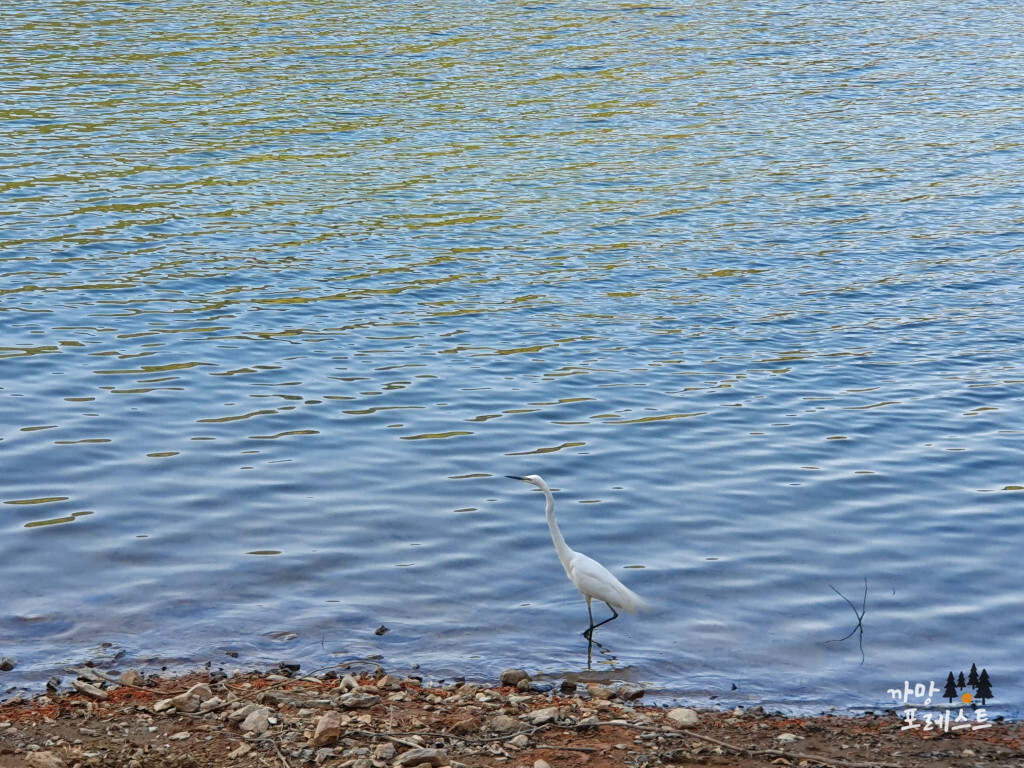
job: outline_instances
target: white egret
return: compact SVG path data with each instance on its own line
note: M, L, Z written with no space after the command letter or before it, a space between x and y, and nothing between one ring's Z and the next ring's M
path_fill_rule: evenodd
M590 625L583 634L588 640L592 640L592 633L595 628L618 618L617 608L632 614L648 605L640 596L626 587L599 562L568 547L555 519L553 494L545 481L538 475L506 476L534 485L542 491L546 499L546 516L553 542L560 560L569 578L586 599ZM608 604L614 615L595 625L591 606L593 598Z

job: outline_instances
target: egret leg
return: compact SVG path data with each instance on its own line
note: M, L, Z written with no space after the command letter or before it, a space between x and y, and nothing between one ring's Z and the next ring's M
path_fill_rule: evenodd
M612 612L612 616L596 624L593 623L593 619L591 615L591 626L589 631L592 635L593 630L618 618L619 615L612 605L606 603Z
M592 640L592 634L593 630L616 619L619 615L612 605L606 603L612 612L612 616L596 624L594 622L591 604L591 598L587 597L588 612L590 623L588 630L584 631L583 634L588 640Z
M591 600L590 596L585 596L586 602L588 607L589 625L588 629L582 633L584 637L588 639L588 641L592 641L592 632L595 627L592 611Z

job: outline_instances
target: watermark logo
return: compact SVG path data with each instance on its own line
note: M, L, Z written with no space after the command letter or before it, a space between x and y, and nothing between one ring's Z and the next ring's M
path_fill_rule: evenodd
M956 678L951 670L945 682L941 697L947 700L947 704L937 701L935 706L942 707L940 711L927 711L921 709L930 707L940 690L934 681L913 684L906 680L902 688L892 688L887 690L893 701L901 703L905 708L900 714L905 723L900 730L920 729L924 731L939 730L943 732L956 731L968 728L975 730L992 727L984 706L987 699L994 698L991 681L985 668L979 673L976 665L972 664L970 674L966 678L962 670ZM965 708L969 708L969 713L965 715ZM954 708L958 712L953 716Z

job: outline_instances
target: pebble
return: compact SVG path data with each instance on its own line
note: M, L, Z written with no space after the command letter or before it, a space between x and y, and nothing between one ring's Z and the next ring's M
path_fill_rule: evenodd
M533 763L533 768L551 768L550 764L546 761L542 759L538 759Z
M688 708L674 708L667 713L667 717L672 723L678 727L683 728L689 727L695 725L698 721L698 715L696 711Z
M453 735L460 736L464 736L480 732L480 726L479 722L472 718L468 718L457 722L451 727L450 731Z
M615 692L610 688L594 683L590 683L586 685L589 696L593 699L600 700L609 700L615 696Z
M243 756L252 751L252 747L250 744L243 742L227 756L231 759L236 759Z
M181 741L188 740L191 736L190 732L185 731L181 731L173 734L169 738L169 740L174 741Z
M617 691L619 698L625 701L634 701L644 696L645 692L644 687L634 683L626 683L619 686Z
M426 748L413 748L401 754L394 763L399 768L404 768L408 766L414 766L427 763L435 768L448 765L449 761L446 751L442 749Z
M118 678L118 682L123 685L135 687L140 687L144 685L144 679L138 671L134 669L131 669L121 674Z
M399 691L401 688L401 680L395 676L387 674L376 681L376 686L379 690L388 691Z
M373 755L374 759L380 761L389 761L394 758L397 751L395 745L391 742L383 742L375 747Z
M520 729L520 723L517 719L507 715L501 714L490 719L487 724L490 730L498 733L502 733L514 731Z
M503 686L515 686L522 680L529 680L530 678L526 670L515 668L504 670L500 676L500 681Z
M228 714L227 718L229 722L236 722L244 720L249 714L257 709L258 705L250 703Z
M63 768L65 764L64 761L51 751L38 751L30 752L24 756L24 763L32 768Z
M80 693L94 699L103 700L107 700L109 696L107 692L87 682L76 679L71 684L74 689Z
M799 741L802 737L796 735L788 732L785 732L775 737L775 740L782 744L790 744Z
M240 728L243 732L263 733L269 730L271 710L265 707L257 707L251 711L241 723Z
M521 749L526 748L529 744L529 739L526 734L520 733L508 741L507 744L516 748Z
M12 671L17 665L17 661L14 659L7 656L0 658L0 671Z
M340 738L342 725L340 715L334 711L328 711L322 716L317 724L314 734L309 744L315 748L336 744Z
M345 708L368 708L381 703L381 699L379 695L354 691L349 693L344 694L338 698L338 704Z
M550 707L533 711L526 717L532 725L541 725L554 722L560 719L559 707Z

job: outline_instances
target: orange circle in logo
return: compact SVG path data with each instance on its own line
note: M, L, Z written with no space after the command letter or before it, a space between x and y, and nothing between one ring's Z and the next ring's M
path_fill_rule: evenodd
M970 704L973 699L973 695L969 692L964 692L960 698L966 704Z

